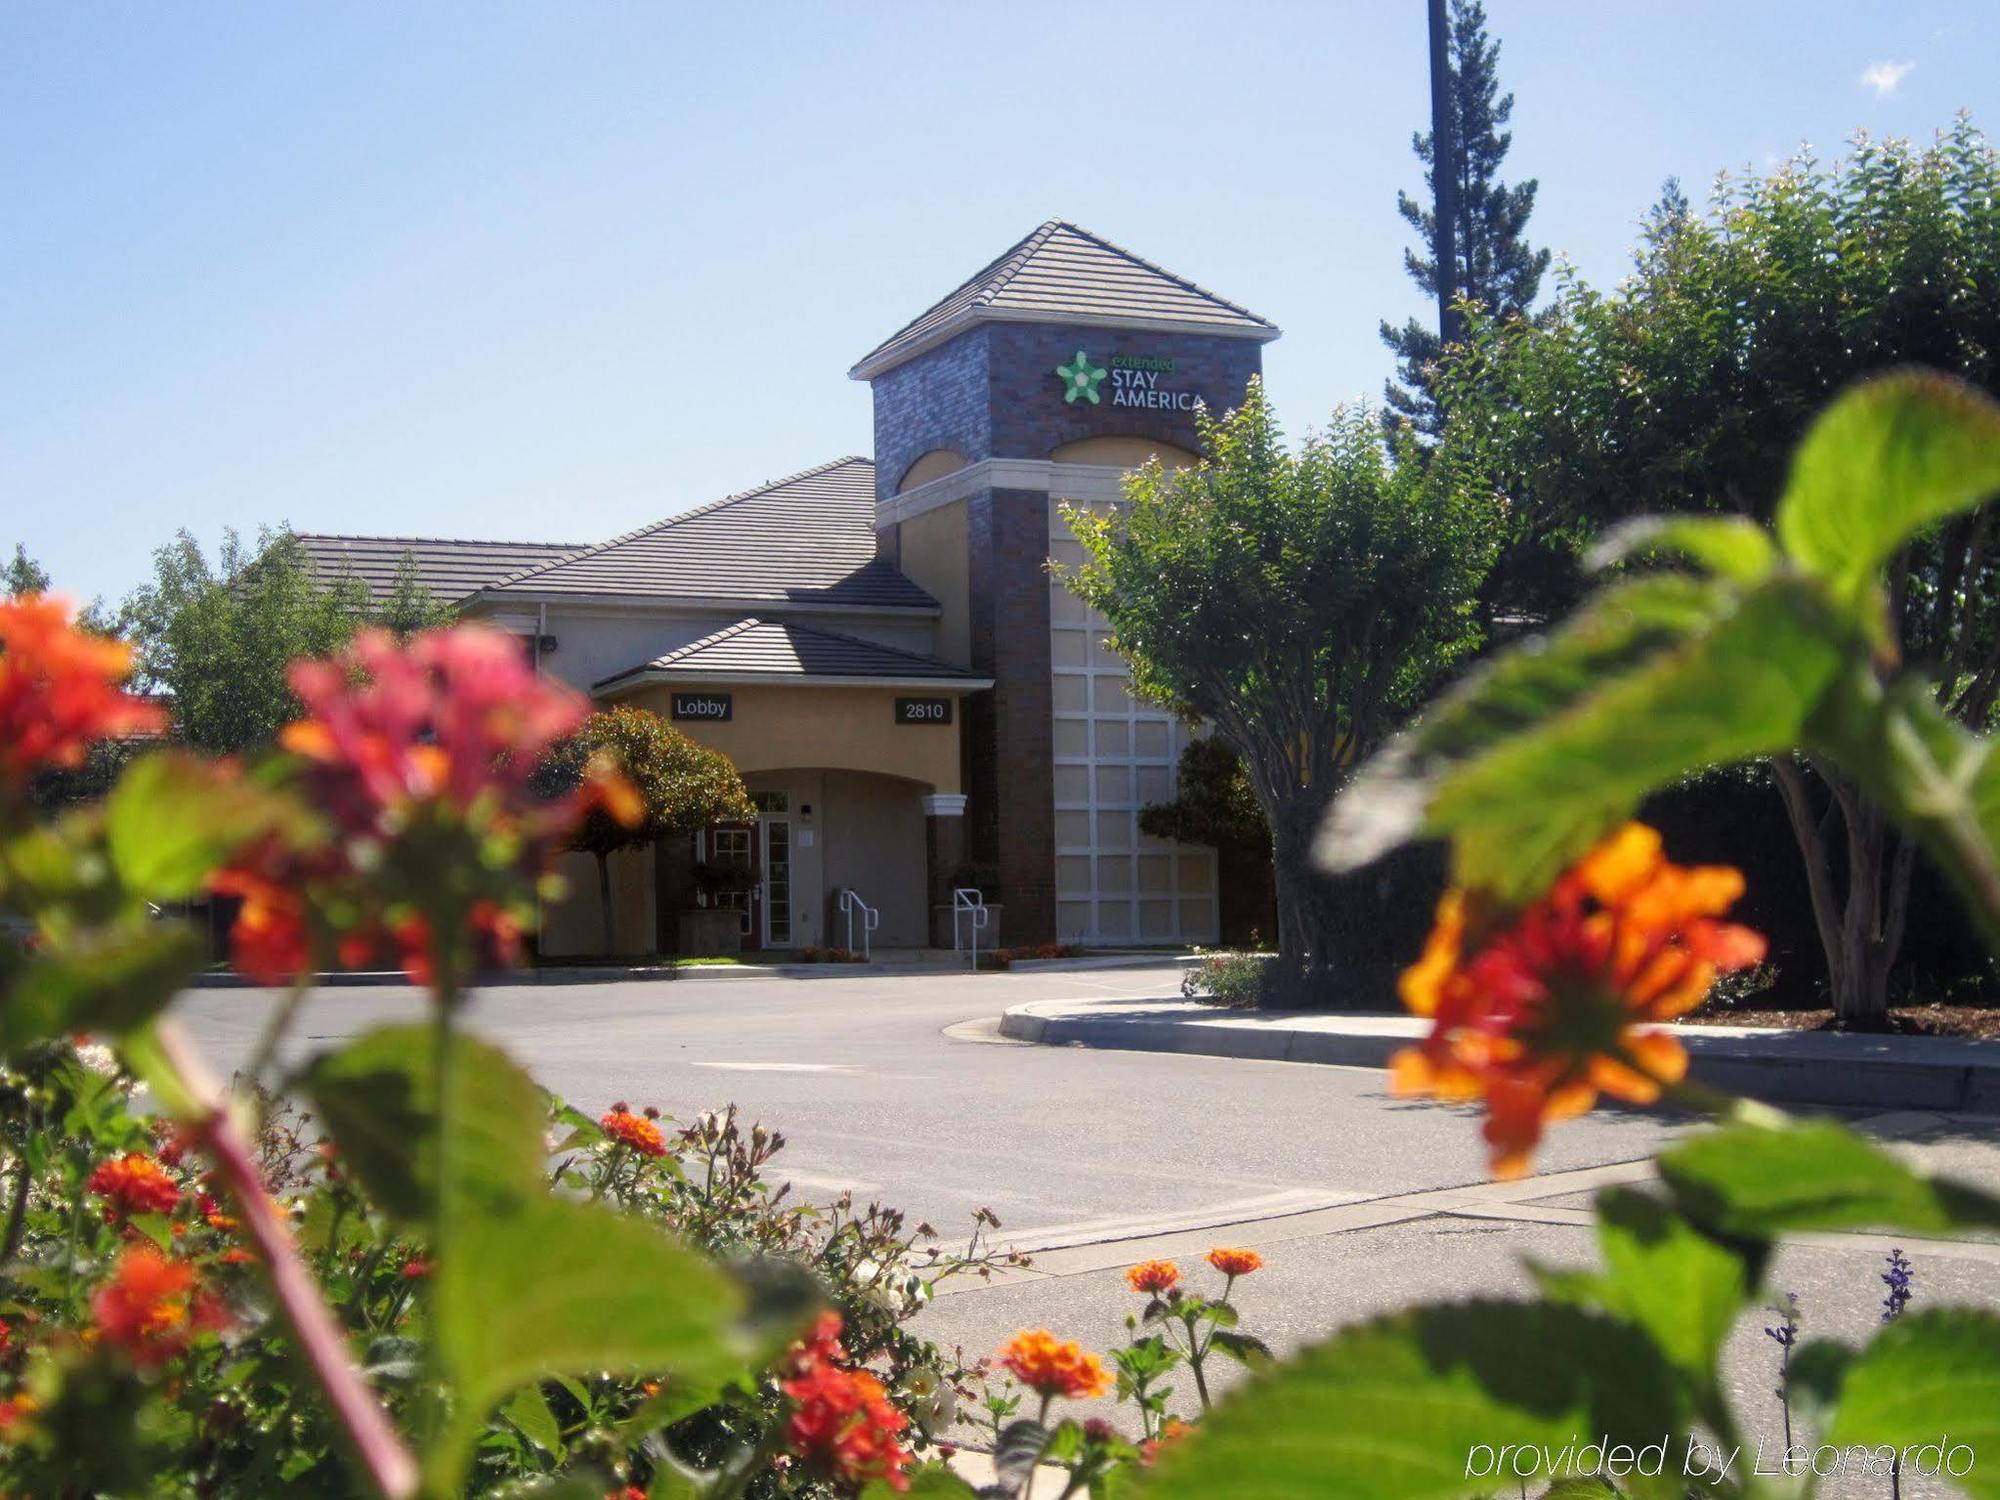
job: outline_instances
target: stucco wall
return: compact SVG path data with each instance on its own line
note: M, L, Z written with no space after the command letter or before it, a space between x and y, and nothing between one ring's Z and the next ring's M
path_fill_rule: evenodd
M675 727L726 754L742 773L804 768L853 770L899 776L940 792L959 791L959 725L964 715L961 701L950 725L898 725L892 715L896 696L958 696L945 689L899 690L888 688L718 685L714 691L732 694L732 720L721 723L677 721ZM619 699L669 715L673 687L649 685Z
M828 772L825 779L822 826L824 889L851 887L882 914L873 940L876 946L926 946L928 939L924 817L921 800L923 789L906 782L848 772ZM828 944L845 944L845 923L837 921L827 934Z
M899 524L898 555L902 571L941 603L943 614L937 621L934 654L959 666L971 665L966 504L961 501L934 508Z

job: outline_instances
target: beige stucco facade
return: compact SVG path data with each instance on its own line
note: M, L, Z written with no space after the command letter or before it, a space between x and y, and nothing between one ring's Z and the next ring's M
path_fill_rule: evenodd
M941 802L951 807L961 787L960 738L966 690L954 684L733 683L691 679L644 683L600 698L646 708L670 719L674 692L729 693L732 717L724 722L674 720L675 728L729 756L759 807L754 846L760 880L748 921L752 948L846 947L850 932L836 904L840 890L853 890L880 915L873 947L915 947L928 943L934 880L952 873L928 868L928 822ZM614 952L625 956L673 949L677 912L691 899L674 886L670 868L710 851L678 847L616 856L612 865ZM562 861L570 892L545 913L541 944L550 957L603 952L595 864L586 856L570 855ZM896 723L898 697L949 698L951 723ZM769 878L773 849L782 849L788 895L776 898Z
M955 793L960 789L959 727L963 706L955 701L952 723L907 725L894 723L895 699L908 696L960 697L943 686L923 687L739 684L692 680L679 684L648 684L613 698L669 716L674 687L728 692L732 697L733 718L723 723L677 721L674 727L726 754L745 777L758 772L794 769L848 770L907 779L927 791Z

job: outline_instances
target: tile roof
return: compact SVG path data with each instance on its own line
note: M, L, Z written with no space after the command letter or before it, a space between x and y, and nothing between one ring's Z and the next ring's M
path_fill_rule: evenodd
M782 604L937 610L937 602L876 552L874 464L861 457L846 457L678 515L553 562L521 570L491 585L489 594L676 598Z
M378 604L391 596L399 569L406 554L413 560L419 582L441 601L456 602L483 587L530 565L540 565L581 549L583 544L539 543L298 533L295 538L323 579L349 570L365 584Z
M1072 224L1051 219L863 357L849 373L856 379L869 379L976 322L992 320L1063 322L1232 333L1267 341L1278 337L1279 328L1265 319Z
M989 679L929 656L898 649L843 633L786 620L770 620L746 618L693 643L599 681L594 686L600 689L642 675L659 674L688 679L756 677L789 678L856 678L936 681L940 684L987 685Z

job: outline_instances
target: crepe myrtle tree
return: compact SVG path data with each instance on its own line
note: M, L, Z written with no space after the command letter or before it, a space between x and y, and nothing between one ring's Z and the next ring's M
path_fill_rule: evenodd
M1173 472L1154 462L1127 477L1124 504L1107 511L1065 510L1086 554L1080 567L1056 569L1064 583L1110 621L1114 646L1130 665L1135 692L1212 727L1243 759L1272 836L1279 924L1278 998L1311 996L1337 962L1333 903L1308 859L1313 829L1354 765L1376 747L1478 641L1472 602L1491 560L1496 523L1487 489L1449 442L1422 463L1387 446L1376 415L1364 409L1336 409L1326 428L1288 451L1260 383L1253 380L1242 407L1220 419L1199 413L1206 462Z
M1928 365L2000 395L2000 156L1963 113L1928 146L1856 136L1845 160L1826 166L1804 152L1769 174L1719 178L1707 212L1694 211L1673 184L1644 221L1634 274L1606 295L1565 272L1554 306L1534 322L1468 311L1467 336L1440 381L1462 441L1476 442L1507 497L1517 538L1551 540L1575 579L1591 543L1616 523L1643 512L1718 512L1768 522L1786 485L1793 451L1812 416L1846 383L1903 365ZM1916 845L1849 774L1813 753L1776 755L1768 763L1801 854L1835 1016L1855 1027L1886 1024L1890 976L1902 944ZM1991 730L2000 704L2000 569L1991 504L1913 533L1886 563L1890 613L1903 657L1933 664L1937 706L1971 730Z
M603 952L613 952L613 920L609 868L610 855L626 849L645 847L662 838L684 838L713 824L754 818L756 812L737 770L724 754L682 735L657 713L623 703L591 714L574 734L552 746L535 774L536 792L549 797L563 796L578 787L593 756L607 755L636 792L644 810L638 821L625 824L596 807L579 823L568 847L593 857L596 867Z

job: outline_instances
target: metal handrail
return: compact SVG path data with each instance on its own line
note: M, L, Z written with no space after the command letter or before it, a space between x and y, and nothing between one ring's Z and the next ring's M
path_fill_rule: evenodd
M862 952L864 961L869 960L871 948L870 936L879 925L880 914L878 909L869 906L857 892L850 888L842 888L838 906L846 915L848 949L851 954L854 947L854 920L857 910L862 918Z
M981 891L975 888L955 888L953 892L954 920L954 951L961 947L960 913L971 913L970 937L971 969L977 973L978 934L988 923L988 911Z

